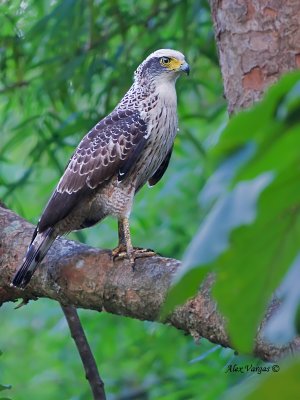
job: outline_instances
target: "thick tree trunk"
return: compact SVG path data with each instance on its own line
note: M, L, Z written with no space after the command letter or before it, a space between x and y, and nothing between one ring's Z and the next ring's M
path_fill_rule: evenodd
M224 84L224 90L228 105L229 114L236 112L251 105L255 101L259 100L268 86L276 81L283 73L300 67L300 5L299 0L210 0L211 7L220 62Z

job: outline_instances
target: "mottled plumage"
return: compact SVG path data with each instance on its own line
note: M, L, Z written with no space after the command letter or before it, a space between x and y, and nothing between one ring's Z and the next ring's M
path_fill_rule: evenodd
M151 54L136 70L134 82L132 86L114 110L94 127L81 141L70 160L64 173L44 210L37 226L23 263L13 280L13 286L23 287L28 283L33 273L46 254L50 246L57 237L69 232L91 226L109 215L117 216L119 223L119 245L114 254L125 250L130 260L134 259L130 237L128 219L130 214L135 193L148 181L150 185L156 184L162 177L169 163L177 130L177 105L175 83L181 72L189 72L189 67L181 53L173 50L163 49Z

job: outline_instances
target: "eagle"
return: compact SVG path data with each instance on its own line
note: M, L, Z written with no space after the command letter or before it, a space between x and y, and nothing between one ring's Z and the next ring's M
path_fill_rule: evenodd
M183 73L189 74L190 68L181 52L170 49L161 49L152 53L139 65L134 74L134 82L123 98L111 113L97 123L83 138L70 159L64 172L48 202L39 220L22 264L12 280L12 286L23 288L27 285L36 269L43 259L56 238L73 231L93 226L108 216L115 216L118 221L119 244L113 251L114 258L123 253L134 266L135 252L131 240L129 222L134 196L146 182L152 187L162 178L169 164L175 137L178 130L177 101L175 86L177 78Z

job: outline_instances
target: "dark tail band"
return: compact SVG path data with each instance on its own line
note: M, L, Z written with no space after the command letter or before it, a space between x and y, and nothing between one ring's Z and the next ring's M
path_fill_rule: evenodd
M52 244L56 237L53 234L53 228L48 228L45 232L39 233L35 230L32 241L28 249L24 260L22 265L17 272L14 277L12 283L14 287L24 288L29 282L36 269L43 259L47 253Z

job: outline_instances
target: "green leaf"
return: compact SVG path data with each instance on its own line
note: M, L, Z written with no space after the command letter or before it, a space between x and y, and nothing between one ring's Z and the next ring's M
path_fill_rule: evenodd
M225 128L215 149L212 150L212 156L216 158L222 158L239 148L249 141L254 141L261 144L265 139L271 138L265 132L275 133L282 126L284 121L282 117L276 118L282 104L288 93L293 90L297 86L300 79L300 71L294 71L282 77L275 85L271 86L261 101L253 107L242 112L233 117Z
M297 120L299 123L299 118L300 96L300 82L297 82L294 86L289 92L282 100L279 105L276 116L277 118L282 120L287 121L290 123L295 123Z
M2 391L6 390L11 389L12 386L10 385L6 385L0 384L0 391Z
M172 286L168 294L164 304L161 311L161 319L165 319L167 316L177 305L182 304L190 297L191 297L198 291L200 284L208 273L210 269L206 266L202 266L202 268L193 269L185 273L182 277L178 277L179 283Z
M179 272L175 278L175 282L168 295L165 306L164 313L170 311L171 307L181 303L195 294L199 286L209 269L210 264L215 262L229 246L230 234L233 229L242 225L251 224L256 216L256 207L258 198L262 190L269 184L272 179L271 174L266 174L250 182L242 183L238 185L232 192L226 194L216 203L203 223L184 256L183 265Z
M267 323L267 325L264 330L264 335L269 342L281 345L288 344L297 335L298 329L297 322L298 324L298 316L300 300L299 284L300 280L300 254L298 253L297 257L287 274L279 289L277 290L276 295L280 300L280 304Z
M300 243L300 217L299 210L295 209L295 204L300 204L299 172L294 174L288 173L279 176L263 192L259 201L257 218L252 225L239 228L232 232L229 249L223 253L214 266L218 273L215 287L213 292L218 302L220 310L228 319L228 329L232 342L240 352L252 352L253 342L256 331L274 291L278 286L299 251Z

